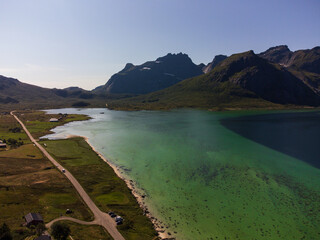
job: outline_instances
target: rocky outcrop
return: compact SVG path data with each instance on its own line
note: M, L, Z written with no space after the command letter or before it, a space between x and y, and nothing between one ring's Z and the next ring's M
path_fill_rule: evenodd
M225 55L216 55L213 60L213 61L209 63L203 68L202 69L204 73L207 73L213 70L215 66L216 66L225 59L228 57Z

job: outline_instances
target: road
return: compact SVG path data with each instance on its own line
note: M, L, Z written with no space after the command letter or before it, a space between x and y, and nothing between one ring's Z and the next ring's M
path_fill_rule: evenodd
M79 194L80 196L90 209L94 215L94 221L87 224L96 224L104 227L115 240L125 240L116 227L116 224L113 218L112 218L106 213L101 211L95 204L80 184L70 172L66 170L64 174L69 180L73 185ZM61 171L65 168L60 164L41 146L33 137L23 123L14 113L14 110L10 114L17 120L24 130L30 139L55 166ZM85 223L82 221L78 220L80 224L80 222ZM71 218L67 220L75 220Z
M70 221L83 225L96 225L96 222L94 221L88 222L77 219L70 217L63 216L58 218L57 218L46 224L46 227L49 228L53 225L52 224L56 222L65 220Z

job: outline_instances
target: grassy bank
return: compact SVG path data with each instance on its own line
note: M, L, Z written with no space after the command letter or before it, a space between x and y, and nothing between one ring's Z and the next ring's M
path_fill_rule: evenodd
M50 129L52 129L58 126L74 121L82 121L90 119L91 118L85 115L75 114L46 114L45 112L39 111L19 111L19 112L15 114L22 120L27 128L34 138L38 138L44 135L51 133ZM49 122L50 118L55 118L60 120L57 122Z
M83 138L72 138L67 140L45 141L41 141L42 144L47 144L46 150L67 169L74 175L100 209L106 212L112 211L121 216L125 219L124 224L119 226L118 229L126 239L152 239L156 237L156 233L150 221L143 213L136 200L126 185L125 182L116 175L111 167L104 162L90 147Z
M0 223L6 222L12 230L14 239L22 239L34 233L22 225L24 222L23 216L30 212L38 212L43 216L45 223L65 214L66 209L72 209L73 213L69 216L84 220L91 220L93 216L87 207L79 197L70 182L57 170L53 166L42 154L36 147L31 144L23 130L17 130L20 126L12 116L8 115L0 115L0 139L15 139L24 143L20 146L12 145L8 145L6 149L0 150ZM10 130L11 129L16 129L17 132Z

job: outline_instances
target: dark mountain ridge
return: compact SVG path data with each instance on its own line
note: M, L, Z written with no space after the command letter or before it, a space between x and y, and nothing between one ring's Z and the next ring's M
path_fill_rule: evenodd
M288 72L289 71L311 88L315 92L320 93L320 47L315 47L311 49L299 50L293 52L285 45L274 47L264 52L259 54L259 56L272 62L277 63L287 68Z
M283 67L271 63L255 54L253 51L233 55L225 60L217 67L216 71L210 72L210 78L215 81L221 82L228 81L236 85L253 92L263 99L276 103L285 104L292 104L317 106L320 102L319 96L315 93L299 79Z
M311 49L302 50L298 50L293 52L285 45L280 45L282 46L278 46L270 48L266 51L259 54L259 56L272 62L277 63L284 66L284 67L293 68L301 70L320 74L320 47L315 47Z
M236 54L230 56L218 55L207 65L201 64L195 65L187 54L168 54L164 56L137 66L129 63L119 72L113 75L105 85L98 87L92 91L87 91L77 87L71 87L63 89L47 89L20 82L16 79L0 76L0 104L16 107L24 104L36 108L52 107L81 106L105 106L106 101L111 108L136 109L146 109L189 107L211 108L216 107L228 108L277 107L285 105L320 106L320 88L319 60L320 52L320 47L292 52L286 45L271 48L261 54L256 54L252 51Z
M320 96L294 74L285 67L258 56L252 51L242 53L232 55L221 62L212 69L209 73L182 81L166 89L126 100L122 100L113 103L115 108L121 108L126 105L136 109L145 108L155 109L160 108L191 107L202 107L206 108L215 107L228 107L239 106L237 107L269 106L274 107L278 104L320 106Z
M173 85L185 79L202 74L201 66L198 66L194 64L187 54L173 54L169 53L166 56L157 58L155 61L149 61L141 65L136 66L131 63L126 64L125 68L116 74L113 75L106 84L95 89L93 92L99 94L115 93L120 94L128 93L133 94L143 94L159 90Z

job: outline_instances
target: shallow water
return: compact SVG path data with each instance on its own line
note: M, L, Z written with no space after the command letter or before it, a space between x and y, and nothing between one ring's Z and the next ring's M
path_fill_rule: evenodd
M164 112L141 111L137 112L112 111L104 109L59 109L48 111L52 113L81 113L90 115L94 119L84 122L75 122L56 128L50 138L61 138L71 135L79 135L88 137L91 144L101 153L114 164L121 167L125 176L135 181L142 194L146 194L146 203L151 213L164 223L164 229L178 239L304 239L320 239L320 184L319 155L320 117L319 112L298 112L292 111L284 113L274 112L232 112L218 113L194 110L180 110ZM302 141L293 141L297 137Z

